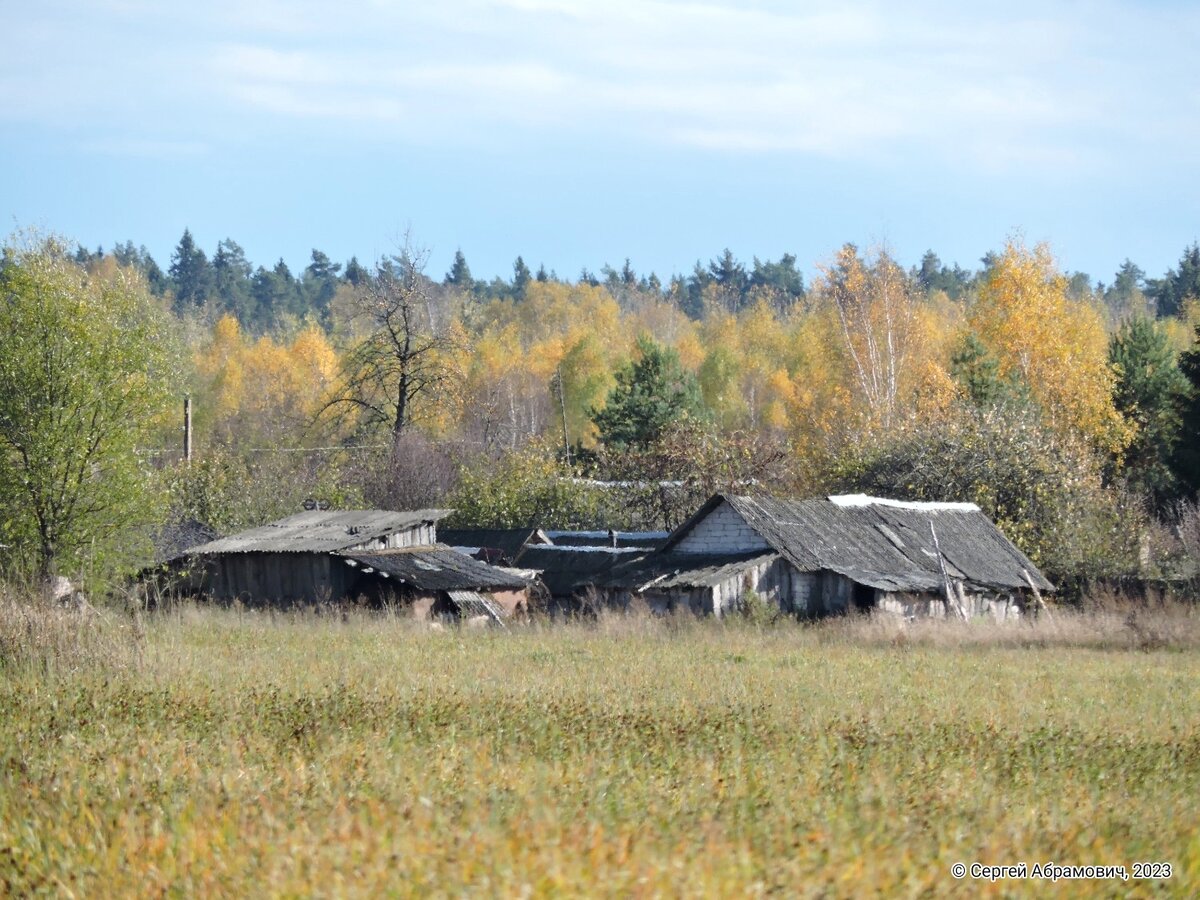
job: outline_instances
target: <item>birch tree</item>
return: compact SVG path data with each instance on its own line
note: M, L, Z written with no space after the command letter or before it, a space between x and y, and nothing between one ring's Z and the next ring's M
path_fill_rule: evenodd
M838 253L833 264L822 269L822 279L818 287L821 296L835 311L844 351L849 363L851 381L871 418L886 428L894 423L907 366L912 354L917 322L918 302L907 274L886 252L879 252L872 258L861 258L855 245L846 243Z

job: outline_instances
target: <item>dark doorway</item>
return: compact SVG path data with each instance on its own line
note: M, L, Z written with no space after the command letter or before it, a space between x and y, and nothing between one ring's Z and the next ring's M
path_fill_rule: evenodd
M852 596L852 601L856 609L861 610L870 610L875 604L875 591L872 587L854 582Z

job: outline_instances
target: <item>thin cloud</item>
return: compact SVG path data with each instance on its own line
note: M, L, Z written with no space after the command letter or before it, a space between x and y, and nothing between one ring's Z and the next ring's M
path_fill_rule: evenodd
M1196 153L1200 99L1190 61L1200 18L1189 10L1116 2L1066 10L1020 1L987 10L940 2L783 4L644 0L450 0L433 6L364 1L333 6L313 0L276 0L248 6L229 0L179 9L153 56L121 48L122 25L166 23L162 9L132 0L112 0L79 31L53 36L34 12L18 32L37 36L36 49L17 49L0 67L0 117L55 121L56 110L71 110L71 126L101 119L78 96L80 73L96 72L99 89L131 106L129 83L151 93L158 105L173 96L188 98L196 115L164 108L162 127L198 123L216 143L232 119L262 131L315 119L337 120L356 141L409 140L415 133L477 143L536 137L539 128L560 136L695 148L733 154L786 153L832 157L868 157L901 166L914 155L990 170L1034 165L1117 165L1132 144L1157 153ZM1149 147L1134 120L1171 139L1177 148Z

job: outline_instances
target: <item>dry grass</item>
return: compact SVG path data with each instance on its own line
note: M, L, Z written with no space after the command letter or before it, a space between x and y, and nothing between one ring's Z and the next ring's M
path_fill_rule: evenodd
M905 633L868 619L776 627L605 615L592 625L532 625L503 632L430 632L399 616L276 614L185 607L147 620L141 664L125 663L4 667L0 677L0 894L223 895L739 896L765 894L838 896L987 894L988 885L952 881L948 867L955 861L1094 863L1170 860L1177 874L1168 883L999 883L997 892L1193 895L1200 878L1200 664L1193 618L1166 618L1164 646L1142 646L1125 634L1132 627L1098 613L1016 628L1001 639L954 623L926 623ZM114 621L116 647L129 635Z
M979 618L967 623L945 619L920 619L909 623L892 616L850 616L821 623L812 630L820 642L864 646L918 646L948 649L985 648L1066 648L1132 651L1168 650L1193 652L1200 649L1200 606L1185 603L1133 604L1106 598L1101 602L1093 601L1082 609L1058 609L1034 619L1028 616L1024 621L996 622Z
M114 614L87 606L81 608L66 606L39 598L26 591L0 586L0 671L11 673L29 670L45 673L66 673L88 668L116 671L136 665L140 657L144 632L140 619Z

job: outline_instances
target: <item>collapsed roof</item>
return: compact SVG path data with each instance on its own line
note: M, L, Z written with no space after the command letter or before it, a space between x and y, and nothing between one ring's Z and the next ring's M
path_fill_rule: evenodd
M376 552L348 551L337 553L347 564L367 573L377 572L386 579L422 591L439 591L520 590L529 586L526 580L505 570L474 559L448 547L435 545Z

